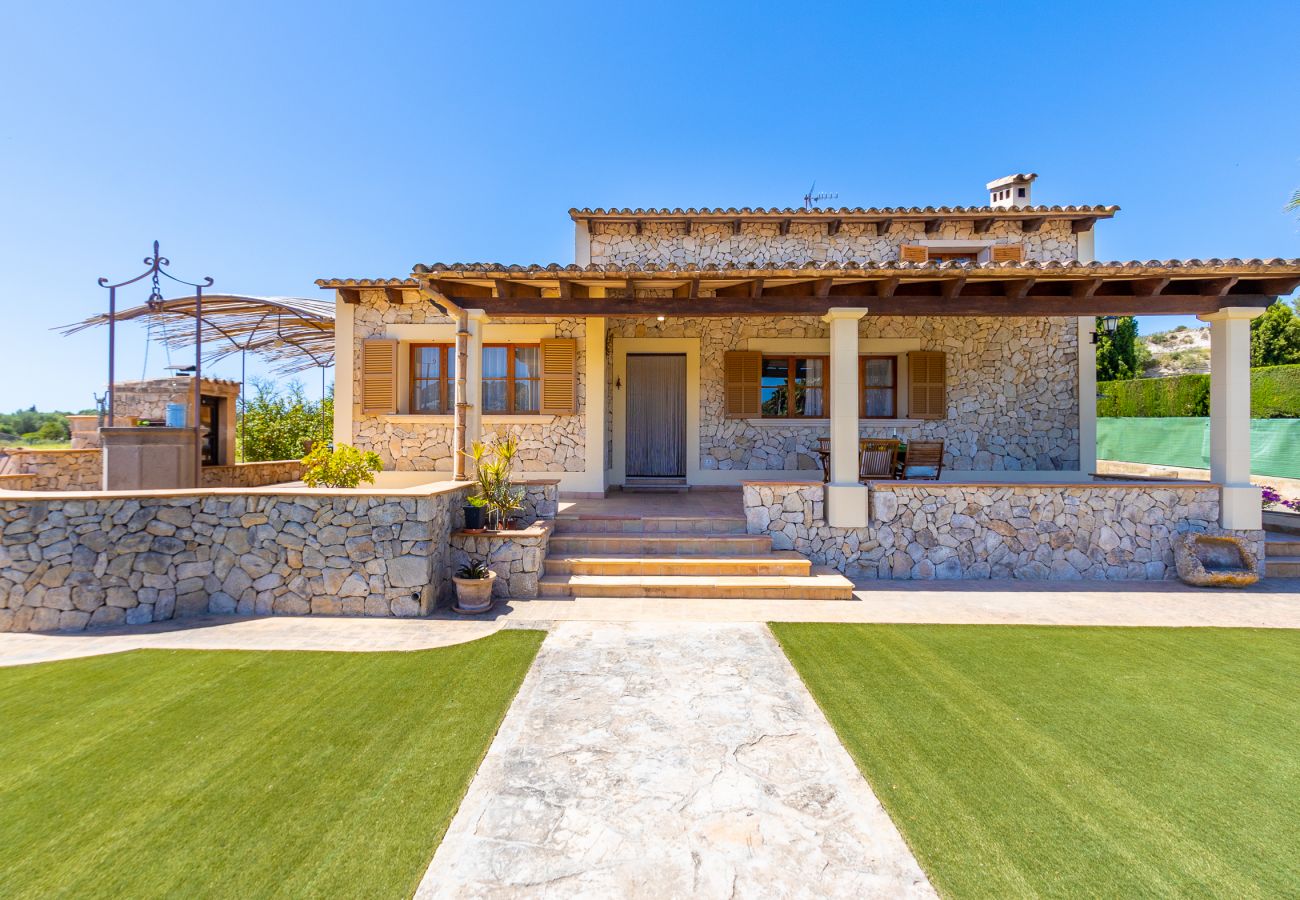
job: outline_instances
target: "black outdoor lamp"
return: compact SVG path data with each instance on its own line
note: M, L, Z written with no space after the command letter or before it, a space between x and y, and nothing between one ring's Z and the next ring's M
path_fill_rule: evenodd
M1100 318L1104 330L1107 335L1113 335L1116 331L1119 317L1112 315L1107 315ZM1096 331L1092 331L1092 342L1094 345L1099 343L1099 333Z

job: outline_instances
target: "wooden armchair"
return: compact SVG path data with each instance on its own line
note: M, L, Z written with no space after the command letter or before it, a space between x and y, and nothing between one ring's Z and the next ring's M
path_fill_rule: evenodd
M916 441L908 443L902 474L903 479L920 480L938 480L942 470L944 441L923 442Z
M900 440L862 439L860 443L860 468L859 481L893 479L900 447Z
M817 452L823 471L823 482L827 484L830 480L829 464L830 454L830 437L819 437Z

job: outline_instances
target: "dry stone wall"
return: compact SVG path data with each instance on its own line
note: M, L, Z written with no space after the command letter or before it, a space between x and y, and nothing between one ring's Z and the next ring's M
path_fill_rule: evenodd
M7 474L22 474L30 477L11 489L43 491L83 491L100 489L102 482L102 452L99 448L79 449L42 449L14 448L1 451L7 457L3 471Z
M460 531L453 532L451 538L453 572L472 560L485 560L498 577L493 586L493 596L504 598L531 598L537 596L539 579L543 573L548 541L553 527L551 522L539 520L526 529L494 533L470 534Z
M638 235L634 223L599 223L591 237L591 262L599 264L723 264L729 262L835 262L850 261L883 263L897 260L899 245L934 240L1010 243L1021 243L1027 260L1068 262L1077 259L1077 240L1067 221L1048 221L1036 232L1023 232L1018 221L995 221L986 233L975 234L970 223L946 221L935 234L926 234L922 222L896 222L887 235L877 236L872 224L845 223L835 236L827 236L825 225L791 222L787 235L781 235L779 223L744 222L740 234L733 234L731 225L695 222L688 236L682 223L644 222Z
M460 487L431 494L291 493L244 494L213 491L165 497L114 497L51 499L9 498L0 501L0 631L78 630L90 626L146 623L188 614L329 614L383 616L422 616L450 591L450 534L454 509L462 505L467 488Z
M202 469L203 487L257 487L298 481L302 478L303 466L301 460L280 460L244 463L225 466L209 466Z
M1218 525L1219 493L1218 488L1150 485L1018 485L870 484L870 526L856 530L826 526L822 484L748 483L743 490L748 532L772 535L774 548L799 550L816 563L832 566L856 579L979 579L1002 578L1057 580L1103 579L1158 580L1176 577L1173 543L1178 534L1189 532L1224 533ZM1263 531L1235 532L1262 552Z
M907 439L945 441L945 467L952 470L985 471L1078 470L1079 462L1078 338L1075 320L1064 318L907 317L873 317L868 314L860 323L860 338L917 338L922 350L941 350L947 354L947 416L901 427L888 420L864 421L859 430L863 437L897 434ZM629 338L698 338L700 342L700 468L708 470L818 470L817 438L828 434L828 422L774 422L725 418L722 372L724 353L748 348L748 340L767 338L829 338L827 325L815 317L780 317L733 319L699 317L674 319L608 319L609 334ZM612 437L612 404L606 432Z
M585 322L579 318L519 318L509 318L508 324L551 324L557 337L577 340L578 404L574 415L539 417L538 422L483 422L484 441L513 433L519 440L518 470L524 472L580 472L585 470ZM453 467L452 450L453 425L451 416L388 416L362 415L360 403L353 403L353 444L377 452L383 460L385 468L403 471L451 471ZM381 291L366 290L354 312L354 336L356 343L353 366L354 396L360 398L361 374L360 341L385 337L390 325L449 324L450 320L429 303L390 304Z

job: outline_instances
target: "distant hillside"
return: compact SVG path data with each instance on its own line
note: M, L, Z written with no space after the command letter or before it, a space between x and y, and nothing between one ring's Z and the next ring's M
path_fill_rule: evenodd
M1151 360L1144 372L1144 377L1157 377L1195 373L1208 373L1210 369L1210 332L1208 326L1192 328L1181 326L1175 329L1142 337L1142 341L1151 354Z

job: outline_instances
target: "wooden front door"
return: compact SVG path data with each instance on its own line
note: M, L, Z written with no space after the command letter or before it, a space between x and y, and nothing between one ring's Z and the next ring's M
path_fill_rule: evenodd
M629 354L627 358L626 433L626 474L630 477L649 477L680 478L686 476L686 355Z

